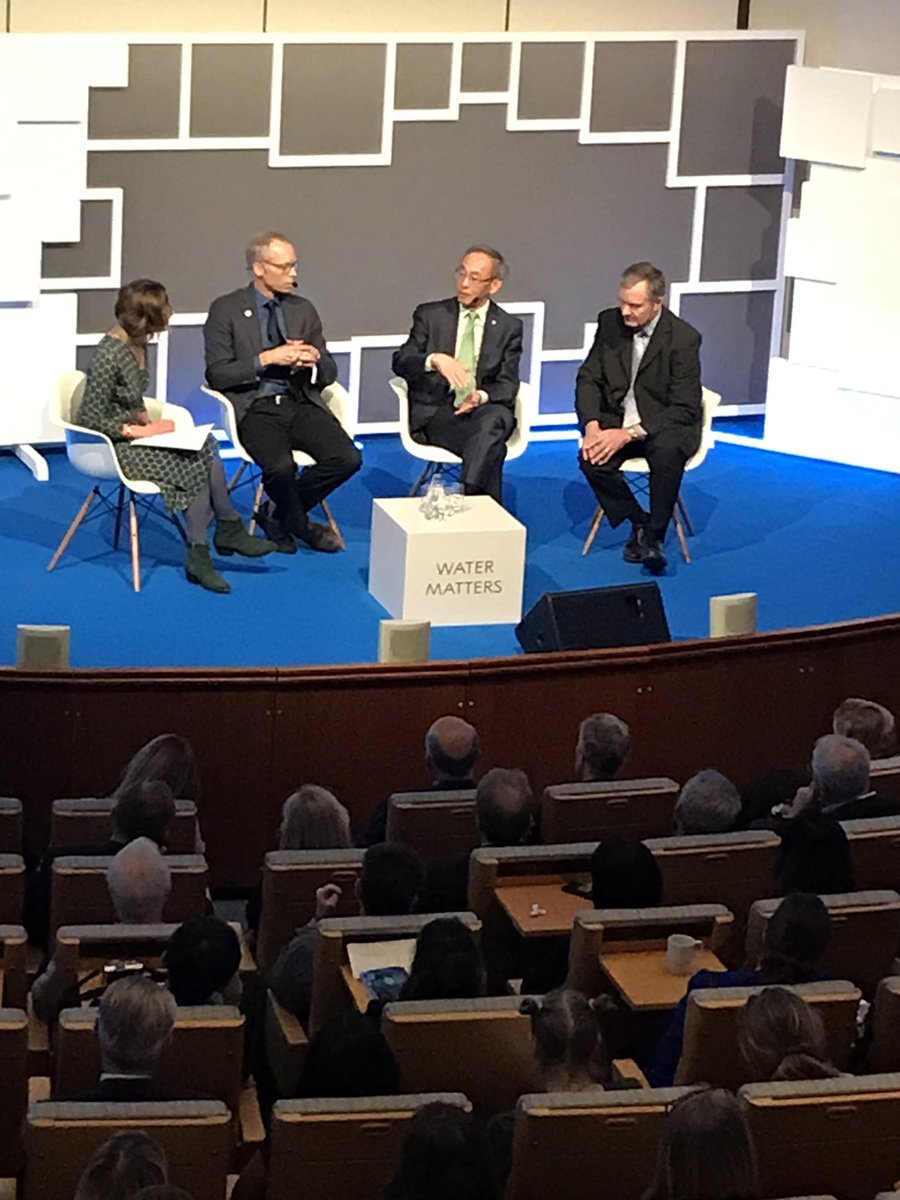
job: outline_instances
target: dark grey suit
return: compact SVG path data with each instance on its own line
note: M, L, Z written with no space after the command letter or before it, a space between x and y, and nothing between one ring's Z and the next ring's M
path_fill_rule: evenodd
M410 431L415 439L442 446L463 458L462 477L467 492L488 494L501 503L502 469L506 454L506 443L515 426L514 406L519 385L519 361L522 353L523 323L489 300L476 372L475 388L487 392L489 402L460 417L455 414L453 390L438 371L425 371L426 358L433 353L455 354L459 308L457 298L425 303L416 308L407 342L393 355L393 370L408 382L410 406Z
M702 396L699 350L702 336L691 326L663 307L635 377L634 391L642 426L649 436L636 443L628 444L601 467L579 458L580 465L613 526L627 519L637 524L648 524L653 538L664 539L679 491L685 462L699 447L702 428ZM623 427L623 405L630 386L633 330L626 326L617 307L600 312L595 340L576 378L576 410L581 431L594 419L605 429ZM622 462L638 455L646 458L650 466L650 515L641 508L619 469Z
M325 344L321 321L313 304L304 297L286 294L280 298L288 339L300 339L316 347L320 355L314 383L312 369L256 368L263 348L254 284L220 297L212 303L204 330L207 381L210 386L226 394L235 406L241 441L263 470L264 487L276 506L275 516L289 532L302 537L307 527L306 513L360 468L362 457L321 398L321 390L337 380L337 367ZM276 396L259 396L262 379L274 377L283 380L284 391ZM292 457L293 449L305 451L317 460L297 477Z

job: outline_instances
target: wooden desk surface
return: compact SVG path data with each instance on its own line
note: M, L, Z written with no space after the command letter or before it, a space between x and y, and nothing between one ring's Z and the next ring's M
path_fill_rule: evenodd
M689 975L672 975L665 968L666 953L664 946L645 950L627 950L602 952L599 961L601 968L633 1011L659 1011L674 1008L685 997L690 976L700 970L723 971L727 969L714 953L704 947L697 950L692 970Z
M369 994L361 980L355 978L348 962L341 967L341 974L359 1012L365 1014L371 999Z
M523 938L570 934L576 914L593 907L590 899L563 891L563 881L531 883L524 882L496 888L495 895L499 903L509 917L517 931ZM532 916L532 908L535 904L544 911Z

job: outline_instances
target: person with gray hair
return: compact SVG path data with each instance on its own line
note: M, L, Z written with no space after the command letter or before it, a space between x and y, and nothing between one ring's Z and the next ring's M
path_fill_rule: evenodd
M322 390L337 381L337 366L326 344L320 317L310 300L294 294L298 276L297 250L285 235L270 229L251 238L245 255L252 282L212 301L204 330L207 383L225 394L234 406L241 443L261 468L270 504L257 514L258 524L281 552L296 553L295 537L314 550L332 552L343 548L339 537L327 526L309 520L308 512L361 468L362 456L322 398ZM302 450L314 460L298 477L292 451Z
M535 813L534 797L527 775L521 769L496 767L486 773L479 782L476 793L476 818L483 846L512 846L525 843L532 829Z
M457 716L449 715L438 718L427 730L425 742L425 757L433 776L435 788L458 788L475 786L473 775L480 753L480 745L477 730L468 722Z
M658 574L667 566L663 545L679 493L685 464L699 447L703 420L699 332L665 307L666 281L661 269L643 260L626 267L620 280L618 306L599 312L595 340L577 375L575 407L582 436L579 465L612 527L628 520L633 532L622 553L626 562L644 565L651 573ZM650 470L650 512L642 508L622 474L622 463L634 457L645 458Z
M121 923L154 924L162 922L163 910L171 888L170 870L157 845L148 838L142 836L129 843L114 856L107 870L107 882L117 919ZM57 948L32 986L31 993L34 1012L42 1020L48 1022L55 1020L68 997L72 996L72 1002L77 1003L78 978L67 959L60 957Z
M732 782L719 771L712 769L706 769L698 772L683 785L674 809L674 822L676 834L683 836L729 832L733 829L741 811L740 795Z
M124 923L152 924L162 922L163 910L171 889L171 872L158 847L149 838L136 838L115 855L107 870L107 882L117 919Z
M588 782L613 780L627 759L631 749L630 731L626 723L612 713L601 712L590 715L582 721L579 730L575 756L575 773L580 781Z
M838 706L833 715L833 734L856 739L865 746L873 760L892 756L896 753L897 745L894 715L882 705L874 701L852 697L845 700Z
M347 810L328 789L314 784L304 784L286 800L283 806L279 838L279 850L309 850L345 848L351 845L349 818Z
M890 797L880 797L870 785L870 756L865 746L855 739L832 734L819 737L814 746L811 761L812 783L799 789L791 803L773 809L774 818L791 820L819 813L841 821L900 815L900 802Z
M414 440L443 447L462 459L462 484L467 494L488 495L502 505L502 472L509 438L516 426L515 404L519 386L519 364L523 341L523 322L493 302L508 273L504 256L488 245L471 245L456 269L456 296L422 304L415 309L407 342L393 355L393 369L408 385L410 432Z

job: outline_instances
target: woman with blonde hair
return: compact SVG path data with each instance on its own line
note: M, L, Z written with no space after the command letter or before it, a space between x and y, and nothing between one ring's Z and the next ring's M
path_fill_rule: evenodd
M346 809L328 789L314 784L305 784L288 798L283 805L279 839L279 850L307 850L347 848L351 846L349 814Z
M576 990L561 988L550 992L542 998L526 997L521 1002L519 1011L530 1017L536 1055L546 1091L579 1091L608 1086L612 1077L599 1022L598 1005Z
M840 1073L828 1060L825 1028L820 1014L795 992L785 987L773 986L750 998L738 1015L738 1044L755 1081L802 1080L838 1077Z

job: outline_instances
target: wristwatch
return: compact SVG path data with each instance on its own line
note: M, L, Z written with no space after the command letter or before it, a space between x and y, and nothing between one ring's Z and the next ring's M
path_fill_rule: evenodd
M626 431L632 441L639 440L640 438L640 434L637 426L626 427Z

